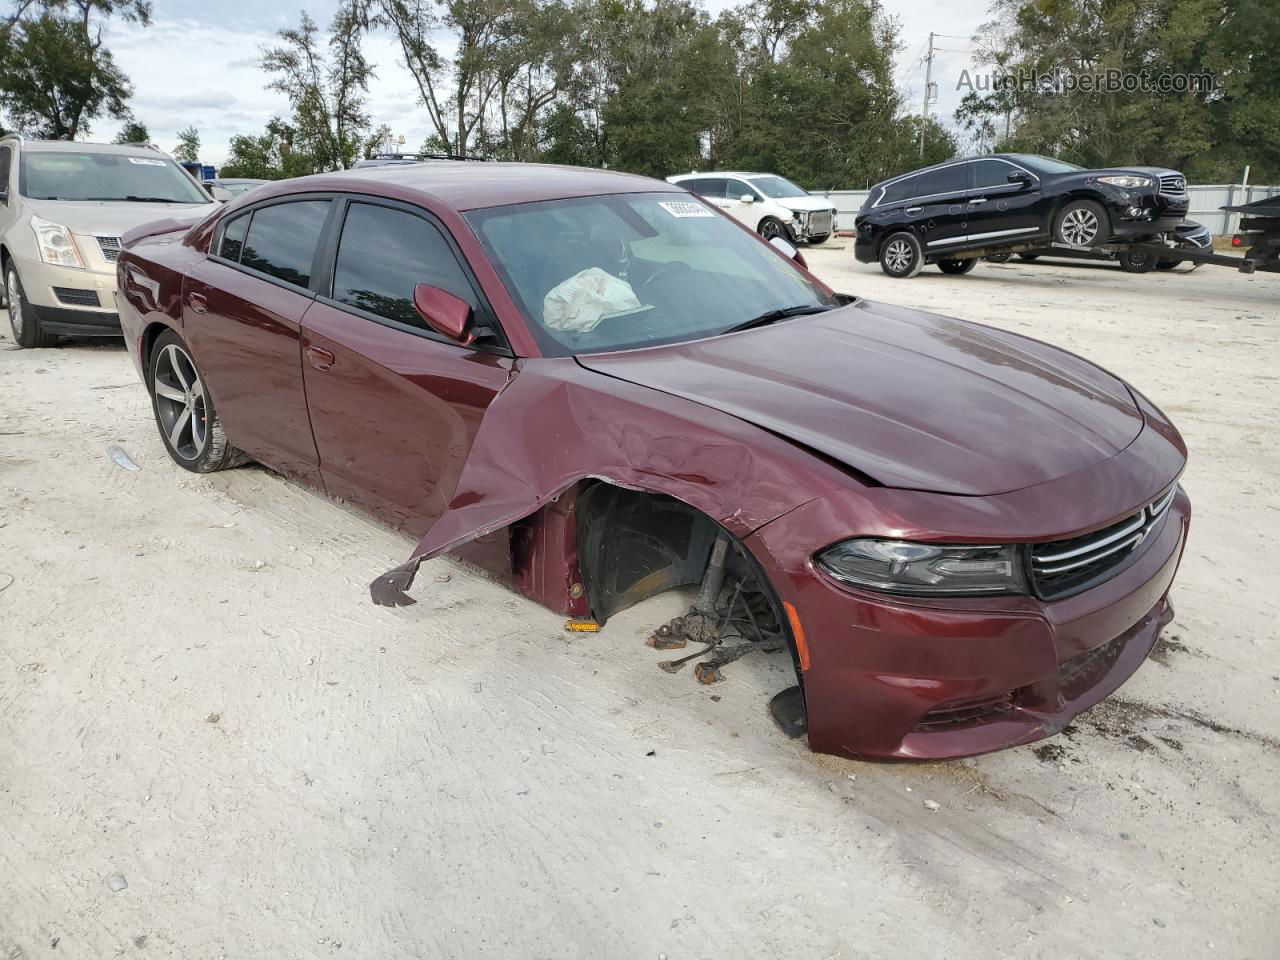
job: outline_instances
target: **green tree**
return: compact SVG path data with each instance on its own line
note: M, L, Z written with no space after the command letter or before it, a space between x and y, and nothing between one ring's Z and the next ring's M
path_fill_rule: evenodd
M120 144L150 143L150 135L146 125L133 118L128 118L113 142Z
M231 138L227 159L219 169L220 176L274 180L316 173L317 161L305 148L300 150L296 148L297 130L276 116L267 125L263 133L258 135L239 135Z
M118 119L127 116L127 100L133 89L103 43L103 23L114 15L146 25L150 22L151 6L146 0L35 0L20 2L0 26L0 108L14 127L31 135L56 139L72 139L89 131L91 122L104 115Z
M172 156L180 163L198 163L200 151L200 138L198 130L192 125L177 132L179 143Z
M331 25L327 59L314 21L303 11L299 28L283 30L278 34L283 43L262 53L261 68L273 77L267 87L287 95L293 110L292 127L301 150L299 156L309 157L315 172L348 168L361 157L370 121L365 109L368 81L374 73L362 54L362 37L368 25L360 0L348 0L337 11Z

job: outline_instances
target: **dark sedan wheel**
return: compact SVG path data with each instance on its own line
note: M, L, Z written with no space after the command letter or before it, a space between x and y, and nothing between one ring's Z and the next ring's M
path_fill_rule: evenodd
M775 218L768 217L761 221L758 227L758 234L766 240L771 240L778 237L791 241L784 224Z
M150 358L149 381L153 398L153 410L162 441L173 460L185 469L198 473L209 473L245 462L245 456L228 444L204 381L186 346L176 333L168 330L155 341Z
M887 275L897 278L908 278L916 276L924 266L924 255L919 239L913 234L904 231L890 235L881 246L879 259L882 269Z
M1054 236L1057 241L1074 247L1094 247L1104 245L1110 238L1110 225L1108 216L1102 206L1092 200L1076 200L1067 204L1058 214L1055 224Z
M4 271L5 289L5 299L12 333L15 343L21 348L42 348L55 346L57 341L56 335L45 332L39 320L27 299L19 277L13 263L8 263Z
M945 259L937 261L937 265L943 273L951 275L964 275L972 271L977 266L977 258L962 259L964 260L949 259Z
M1118 260L1123 270L1132 273L1148 273L1157 267L1156 258L1148 252L1132 249L1126 249L1119 255Z
M1012 258L1013 254L1009 253L997 253L985 257L986 261L994 263L1001 264L1009 262Z

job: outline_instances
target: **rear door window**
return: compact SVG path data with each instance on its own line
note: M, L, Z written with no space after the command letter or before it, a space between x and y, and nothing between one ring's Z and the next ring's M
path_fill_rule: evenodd
M713 178L703 177L684 182L680 184L699 196L715 199L727 197L727 187L725 178Z
M478 301L466 275L440 230L423 218L408 212L368 203L352 202L346 215L334 269L333 299L363 311L424 330L429 329L413 307L414 287L420 283L427 283L450 292L476 307Z
M247 213L234 218L224 227L219 249L219 257L236 262L240 262L244 241L249 225L251 214Z
M313 263L318 243L330 206L330 200L286 202L258 208L253 213L240 257L241 265L302 288L310 284Z
M917 176L904 178L889 185L885 190L883 198L879 201L878 205L884 205L898 203L922 193L923 191L919 189L921 182L921 178Z
M918 195L928 197L967 190L970 186L969 176L971 164L958 164L930 172L921 176Z
M0 148L0 193L7 194L9 187L9 183L11 159L11 147L4 146Z

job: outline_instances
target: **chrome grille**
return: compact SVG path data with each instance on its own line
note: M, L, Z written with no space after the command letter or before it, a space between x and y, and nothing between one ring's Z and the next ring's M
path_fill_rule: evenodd
M112 236L97 236L96 239L103 255L106 260L113 263L117 261L120 253L120 237Z
M1160 176L1160 193L1168 195L1182 195L1186 193L1186 182L1184 177L1180 173Z
M1161 524L1176 493L1176 485L1138 512L1101 530L1072 539L1036 544L1031 547L1031 574L1036 593L1046 599L1059 597L1078 591L1107 576L1113 575L1118 569Z

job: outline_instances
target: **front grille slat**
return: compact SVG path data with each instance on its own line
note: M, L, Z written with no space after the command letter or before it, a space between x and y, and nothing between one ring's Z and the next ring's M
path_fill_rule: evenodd
M97 307L101 305L97 291L87 289L69 288L55 286L52 289L59 302L68 305Z
M1186 185L1185 178L1178 174L1171 174L1160 176L1160 193L1167 195L1182 195L1186 193Z
M1079 591L1118 572L1129 558L1133 557L1143 543L1148 541L1164 519L1176 493L1175 485L1138 512L1098 531L1067 540L1032 545L1030 549L1030 568L1032 583L1037 595L1045 599L1056 599Z
M117 262L121 251L120 241L120 237L116 236L97 236L96 239L105 260L112 263Z

